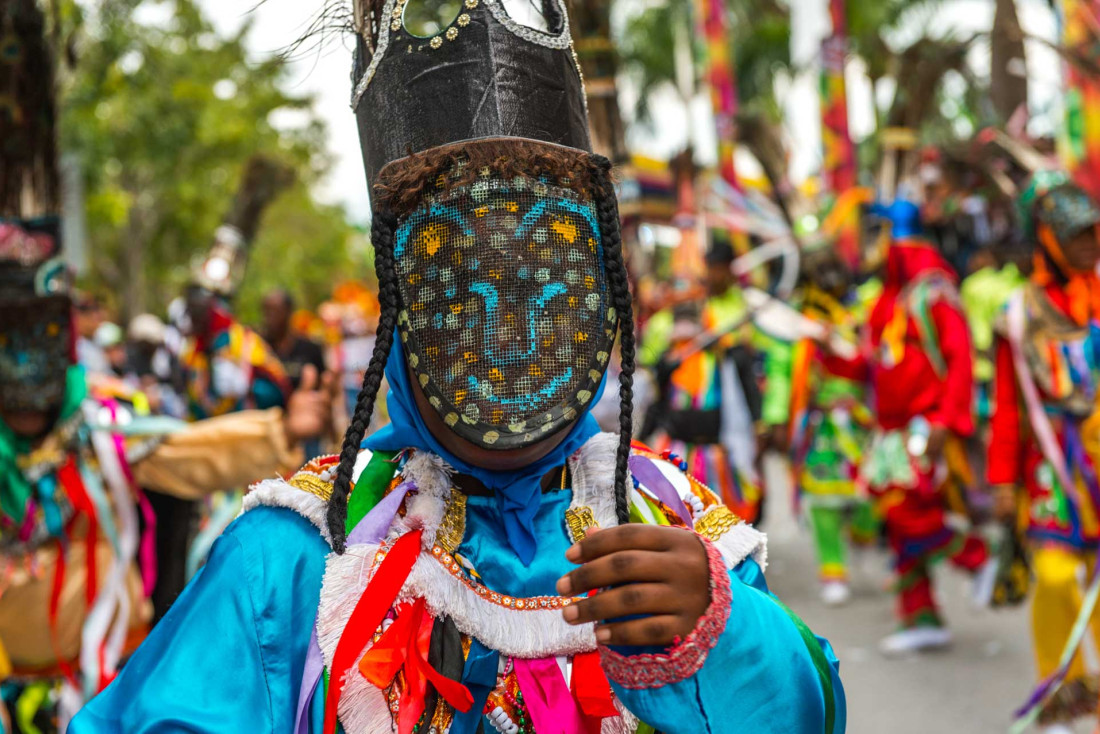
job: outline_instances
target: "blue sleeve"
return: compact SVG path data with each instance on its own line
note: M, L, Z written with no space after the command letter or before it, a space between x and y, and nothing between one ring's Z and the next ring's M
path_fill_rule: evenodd
M769 592L763 574L752 559L743 562L731 572L732 610L725 630L698 673L678 683L648 689L628 690L612 682L616 693L625 705L645 723L668 734L730 734L740 732L798 734L843 734L846 726L845 698L839 676L839 663L827 641L816 637Z
M69 734L124 731L133 734L169 731L210 732L249 731L292 732L303 667L318 602L327 546L313 526L289 510L261 507L249 511L231 525L214 546L208 562L106 690L88 704L71 722Z

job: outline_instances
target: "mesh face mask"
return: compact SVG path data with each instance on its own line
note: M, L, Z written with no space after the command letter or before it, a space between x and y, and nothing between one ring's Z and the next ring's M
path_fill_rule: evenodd
M69 273L59 255L58 220L54 216L31 220L0 219L0 402L7 411L46 411L59 406L64 397L68 367L72 364L73 333Z
M427 197L416 210L400 221L393 244L402 308L397 322L411 368L433 408L458 435L476 444L503 450L532 444L568 426L591 404L606 369L617 325L616 314L610 303L599 224L593 202L563 182L482 175L473 181Z

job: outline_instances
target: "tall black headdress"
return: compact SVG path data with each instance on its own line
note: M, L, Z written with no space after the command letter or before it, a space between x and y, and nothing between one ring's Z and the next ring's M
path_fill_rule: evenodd
M620 515L625 522L634 346L631 301L623 259L616 200L607 159L591 153L583 80L573 47L564 0L356 0L357 45L353 99L374 212L373 237L382 308L376 349L345 442L328 519L339 549L351 472L396 330L409 366L427 401L457 436L485 449L511 449L533 444L567 429L590 407L604 378L617 330L622 334L621 433L617 480ZM427 35L417 35L410 18L424 4L455 9Z
M0 36L3 46L0 56L0 87L7 91L0 101L0 404L8 411L49 411L60 407L64 396L67 372L74 359L68 271L60 259L59 180L56 157L56 108L54 94L53 53L48 44L43 12L34 0L14 0L0 4Z

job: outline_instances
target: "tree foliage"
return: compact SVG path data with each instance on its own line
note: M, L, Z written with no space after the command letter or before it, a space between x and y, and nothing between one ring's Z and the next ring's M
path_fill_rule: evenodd
M79 156L85 178L87 226L92 265L91 286L118 296L125 313L162 308L185 284L191 264L208 249L214 231L230 205L245 161L255 152L273 156L295 171L298 185L271 205L254 248L249 278L285 286L318 299L331 278L350 272L354 234L340 208L316 205L307 190L330 165L324 150L325 126L313 115L311 98L286 92L287 70L279 58L254 63L248 56L244 41L249 25L228 38L218 34L194 0L102 0L85 18L75 67L62 95L62 149ZM255 296L256 286L246 282L244 306Z

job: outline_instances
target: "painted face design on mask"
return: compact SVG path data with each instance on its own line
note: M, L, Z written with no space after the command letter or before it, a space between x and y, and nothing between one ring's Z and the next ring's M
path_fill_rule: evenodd
M529 445L567 427L590 405L606 370L618 319L610 304L600 231L594 203L562 182L481 175L476 180L427 197L418 209L400 222L393 248L403 307L397 322L410 366L431 405L457 434L481 446L503 449Z

